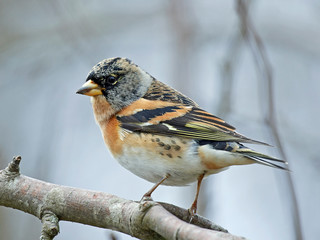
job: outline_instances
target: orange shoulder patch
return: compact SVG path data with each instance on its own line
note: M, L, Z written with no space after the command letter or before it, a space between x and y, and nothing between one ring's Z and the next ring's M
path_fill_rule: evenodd
M144 110L149 110L164 107L168 106L172 106L177 105L174 103L161 101L159 100L149 100L141 98L139 99L123 109L116 114L119 116L127 116L132 115L139 111Z
M165 121L173 119L179 117L183 116L187 113L193 108L191 107L189 107L179 106L179 109L178 109L173 112L168 112L162 115L155 117L149 121L147 121L151 124L157 124L162 121Z

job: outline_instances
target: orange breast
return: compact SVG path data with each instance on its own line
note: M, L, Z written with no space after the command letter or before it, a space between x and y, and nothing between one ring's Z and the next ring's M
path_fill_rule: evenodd
M120 138L120 129L119 122L116 118L115 116L114 116L110 118L110 120L105 123L104 122L104 126L100 126L101 128L105 143L106 143L113 155L117 155L122 153L122 141Z

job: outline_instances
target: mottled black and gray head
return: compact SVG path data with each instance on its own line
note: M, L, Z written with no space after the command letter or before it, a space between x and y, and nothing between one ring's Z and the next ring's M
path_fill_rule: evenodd
M120 110L145 95L153 79L149 74L144 71L138 66L128 59L117 57L103 60L94 66L89 73L85 84L76 93L92 96L103 95L114 110Z

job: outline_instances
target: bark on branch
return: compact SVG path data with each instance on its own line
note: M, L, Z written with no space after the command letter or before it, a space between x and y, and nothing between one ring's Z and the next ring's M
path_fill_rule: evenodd
M0 206L5 206L20 210L33 215L41 219L43 226L40 239L52 239L58 234L59 230L58 221L62 220L80 223L98 227L110 229L122 232L141 239L236 239L245 239L229 234L226 230L204 218L196 215L192 220L192 224L188 223L190 221L187 210L168 204L158 203L151 201L137 202L126 200L110 194L58 185L37 180L20 174L19 169L19 164L22 157L15 157L6 169L0 171Z

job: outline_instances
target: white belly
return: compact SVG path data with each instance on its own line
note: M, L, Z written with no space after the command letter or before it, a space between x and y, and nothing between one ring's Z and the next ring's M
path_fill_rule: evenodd
M137 147L124 147L122 156L116 158L121 165L130 171L138 176L147 180L154 183L160 181L164 177L169 174L171 176L162 184L167 185L175 186L184 185L196 181L199 175L205 171L197 154L196 149L191 147L187 152L179 157L175 156L171 158L165 155L161 155L156 151L147 151L146 148L135 146Z
M208 170L201 162L201 160L198 155L198 146L193 140L188 140L178 153L171 149L172 151L171 157L167 156L165 150L159 154L159 149L156 148L150 149L138 146L133 147L125 146L123 149L123 154L120 156L115 156L118 162L124 167L136 175L142 178L154 183L159 181L167 175L171 176L162 184L166 185L177 186L185 185L198 180L198 176L206 172L209 174L215 173L220 171L223 169L217 170ZM179 139L171 138L169 140L179 141Z

